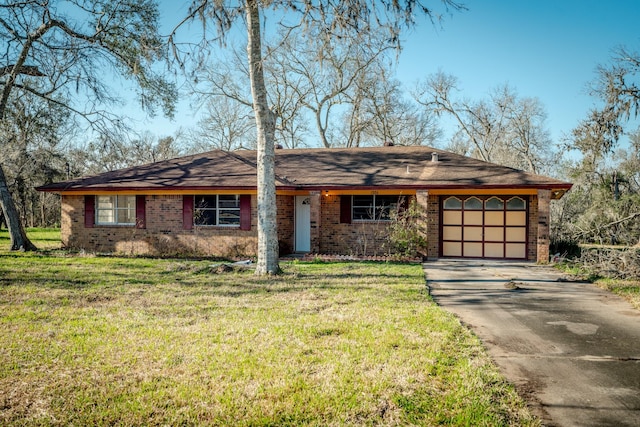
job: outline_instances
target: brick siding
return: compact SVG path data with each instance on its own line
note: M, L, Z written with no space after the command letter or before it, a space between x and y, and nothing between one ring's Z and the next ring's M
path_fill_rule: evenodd
M535 242L537 242L537 262L545 264L549 262L549 247L550 241L549 232L550 210L550 206L551 194L550 190L538 190L537 202L538 212L536 220L534 224L537 228L537 233Z
M388 223L380 221L361 221L349 223L340 223L340 196L330 195L321 197L321 208L320 217L321 227L319 231L319 253L363 256L373 256L384 255L388 249L386 245L387 227Z
M127 254L166 255L199 255L233 257L244 257L254 255L257 249L256 212L255 208L256 198L252 195L251 230L247 231L224 227L194 227L190 230L183 230L182 203L183 195L158 195L146 196L146 229L140 229L130 226L108 226L96 225L92 228L84 228L84 196L63 195L62 202L61 235L63 245L70 248L95 252L111 252Z
M84 196L63 195L62 200L61 232L63 245L70 248L87 250L93 252L112 252L125 254L218 256L235 258L255 256L257 249L257 199L255 195L251 195L251 230L222 227L194 227L190 230L183 229L182 195L156 195L146 196L146 229L140 229L130 226L106 226L96 225L92 228L84 228ZM373 256L387 255L389 251L387 236L388 221L357 221L350 223L340 223L340 196L315 192L311 196L311 253L338 255ZM527 258L533 261L548 262L548 227L549 191L539 191L537 195L529 196L529 219ZM415 199L426 213L424 225L427 231L427 241L426 256L431 259L438 258L440 250L440 197L425 191L417 191ZM277 213L279 248L282 256L294 251L295 223L295 195L278 195L277 200Z
M538 252L537 240L538 234L538 197L535 195L531 195L529 198L528 224L527 247L527 259L530 261L536 261Z

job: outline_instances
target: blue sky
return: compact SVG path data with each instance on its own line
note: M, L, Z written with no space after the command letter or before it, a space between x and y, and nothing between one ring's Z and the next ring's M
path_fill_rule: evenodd
M587 94L587 84L594 79L596 65L610 62L612 49L623 44L632 50L640 51L640 0L466 0L467 11L445 14L442 25L434 27L427 21L404 36L404 48L397 67L397 76L409 90L416 81L440 70L457 77L464 96L473 99L485 98L494 87L508 83L522 97L539 97L548 114L547 124L554 142L558 142L585 117L596 100ZM172 124L161 118L140 123L141 129L146 127L160 135L168 135L181 126L188 126L194 123L193 113L182 103ZM186 12L188 1L182 5L174 0L161 1L165 22L177 21ZM451 128L444 128L445 136L451 133Z
M587 84L594 79L596 65L610 62L612 49L623 44L632 50L640 51L640 0L484 0L468 0L468 11L446 16L441 29L433 29L426 25L407 35L405 47L398 64L398 78L410 86L417 79L441 70L458 78L463 95L473 99L485 98L495 86L507 83L515 89L520 96L538 97L546 108L548 115L547 124L554 142L558 143L563 134L568 134L585 116L596 100L587 93Z

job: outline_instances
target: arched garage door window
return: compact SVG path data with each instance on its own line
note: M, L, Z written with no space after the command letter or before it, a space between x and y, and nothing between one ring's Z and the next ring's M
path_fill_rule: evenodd
M527 237L527 202L525 198L517 196L452 196L443 198L442 205L441 256L450 257L495 258L526 259Z

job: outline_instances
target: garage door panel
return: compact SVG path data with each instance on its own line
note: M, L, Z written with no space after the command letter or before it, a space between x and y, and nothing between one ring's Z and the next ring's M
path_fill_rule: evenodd
M485 212L485 225L497 226L501 226L504 225L504 212L502 211L487 211L489 212Z
M526 243L505 243L506 252L505 256L508 258L526 258Z
M468 227L464 227L464 240L467 241L482 241L483 239L483 231L482 227L474 227L466 226Z
M455 240L459 241L462 240L462 227L460 226L444 226L443 229L443 240Z
M484 255L485 257L496 258L504 258L504 244L502 243L486 243L484 249Z
M485 241L496 242L503 242L504 240L504 228L502 227L485 227L484 238Z
M467 211L465 212L464 213L464 225L482 225L483 223L483 212L481 211Z
M509 226L522 226L526 225L526 212L522 211L517 211L513 212L507 211L506 214L506 225Z
M461 225L462 223L462 212L460 211L444 211L443 218L443 224L446 225Z
M505 229L506 235L506 242L526 242L526 228L522 227L508 227Z
M466 240L463 244L463 256L466 257L482 257L483 255L482 251L483 245L482 243L470 242L466 242Z
M528 219L527 198L519 196L451 196L441 199L442 219L440 228L442 239L441 246L442 256L448 257L501 258L526 259L527 255L528 225Z
M448 256L453 257L461 257L462 255L462 243L460 242L443 242L443 256L448 257Z

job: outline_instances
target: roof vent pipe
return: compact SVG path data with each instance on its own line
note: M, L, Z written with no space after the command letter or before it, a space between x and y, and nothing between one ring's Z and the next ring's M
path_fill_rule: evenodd
M433 163L437 163L439 160L439 154L436 152L431 153L431 157L432 156L431 160Z

